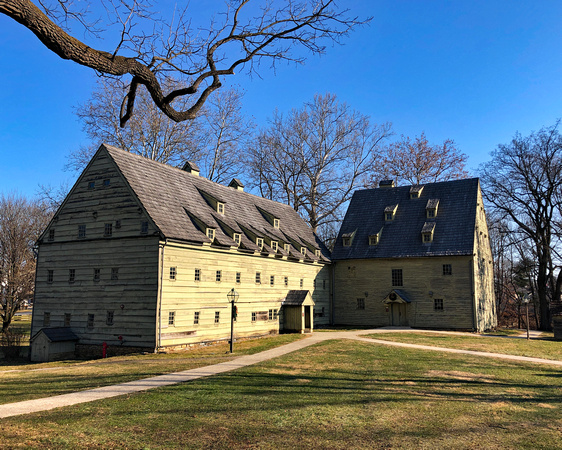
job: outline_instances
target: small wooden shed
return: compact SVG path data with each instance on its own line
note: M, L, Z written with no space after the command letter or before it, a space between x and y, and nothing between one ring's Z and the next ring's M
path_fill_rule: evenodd
M67 327L56 327L52 328L43 328L31 338L32 345L31 348L31 361L38 362L44 362L65 359L74 357L76 344L79 340L78 336Z
M308 333L313 331L313 316L312 311L315 304L309 290L290 290L287 295L281 306L283 314L283 327L284 331L303 333Z

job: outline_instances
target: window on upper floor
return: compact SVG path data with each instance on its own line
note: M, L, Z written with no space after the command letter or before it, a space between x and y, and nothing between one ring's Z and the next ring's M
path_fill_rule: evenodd
M220 322L220 311L215 311L215 317L214 322L215 324L219 324Z
M291 249L291 244L287 243L285 245L284 243L284 248L285 252L289 253Z
M104 228L104 236L107 237L111 237L112 235L113 227L112 223L105 223Z
M402 269L392 269L392 277L391 282L392 280L392 286L403 286L403 273Z
M216 280L217 282L221 282L222 273L221 270L216 270Z
M70 327L71 325L71 313L65 313L64 316L64 327Z
M444 308L443 299L434 299L434 310L443 310Z
M357 301L356 308L358 310L364 310L365 308L365 298L357 298L356 301Z
M86 236L86 225L84 224L80 225L78 225L78 237L79 239L87 237Z
M212 241L214 241L215 237L215 229L211 228L207 228L206 230L206 234L208 238Z
M111 269L111 280L113 280L114 281L119 279L119 268L114 267L114 268Z
M343 237L342 240L343 246L346 247L350 247L351 245L351 237Z
M300 281L300 288L302 289L304 286L304 279L301 278Z
M224 203L218 202L217 203L217 212L220 214L224 214L225 212L225 207Z
M169 279L172 280L176 280L177 274L177 268L175 267L170 267L169 275Z
M275 277L274 275L270 275L270 286L274 286L275 282Z
M241 282L241 272L236 272L236 276L235 280L236 284L240 284Z
M76 274L76 270L74 269L69 269L69 277L68 279L69 283L74 283L75 281Z
M304 256L306 256L307 252L307 248L305 247L301 247L301 254Z
M379 239L379 238L378 234L373 235L369 236L369 246L374 246L378 245Z
M93 271L93 279L95 282L99 282L101 278L101 269L98 268L94 268Z
M141 221L141 228L140 230L141 234L147 234L149 230L149 222L147 221Z
M255 277L255 283L257 284L261 284L261 274L260 272L256 272Z
M114 311L107 311L106 314L106 325L111 326L114 324Z
M105 187L109 187L110 185L110 179L104 179L103 182L103 186Z
M201 281L201 269L197 268L194 271L194 281Z
M95 315L91 313L89 313L87 317L87 328L94 328L95 322Z
M92 181L88 182L88 190L92 190L95 189L95 181Z
M251 315L251 320L252 322L256 322L257 318L257 312L252 312Z
M234 233L233 235L233 239L237 246L239 246L241 242L241 234L237 233Z
M47 283L53 283L54 279L54 270L48 270L47 273Z
M44 312L43 317L43 327L49 327L50 325L51 313L49 312Z
M273 220L273 224L274 228L279 228L280 226L280 222L278 218L274 218Z
M49 230L48 241L54 241L55 237L55 230L56 229L52 228Z
M175 326L175 311L170 311L168 317L168 326Z
M257 238L256 241L256 245L261 249L263 249L264 242L263 238Z
M443 275L452 275L452 265L450 264L443 264Z
M195 311L194 314L194 325L198 325L199 323L200 316L200 312L199 311Z
M278 242L276 241L271 241L271 245L272 251L277 252L278 248Z

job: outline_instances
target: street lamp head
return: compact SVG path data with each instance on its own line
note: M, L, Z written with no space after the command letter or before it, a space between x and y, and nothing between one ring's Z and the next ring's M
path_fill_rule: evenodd
M227 295L228 300L232 303L237 301L239 297L239 295L237 291L233 288L232 288Z

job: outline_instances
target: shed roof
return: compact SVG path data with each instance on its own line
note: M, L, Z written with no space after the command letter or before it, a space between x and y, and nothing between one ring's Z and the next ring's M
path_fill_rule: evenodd
M475 226L479 187L479 178L424 184L418 199L410 197L411 186L378 188L356 191L352 198L337 239L332 255L332 260L371 258L388 258L456 255L469 255L473 253ZM420 230L434 228L434 236L432 243L423 243L420 237ZM383 213L389 205L399 205L393 221L385 221ZM439 209L435 217L427 218L426 205L435 203L438 198ZM343 247L342 238L352 232L356 233L350 246ZM383 230L377 246L369 245L369 237Z
M34 340L40 333L44 333L47 338L52 342L75 341L79 340L78 336L68 327L54 327L52 328L42 328L36 335L35 333Z
M306 304L313 304L311 296L309 290L290 290L282 304L282 305L287 306L300 306ZM309 301L306 300L309 299Z

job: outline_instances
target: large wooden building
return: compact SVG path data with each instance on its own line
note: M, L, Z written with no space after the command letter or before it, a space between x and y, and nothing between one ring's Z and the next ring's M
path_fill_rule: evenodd
M356 191L351 201L331 256L334 272L333 322L337 324L372 326L408 326L422 328L455 329L480 331L496 327L492 257L479 180L475 178L415 186L394 187L393 182L381 182L380 188Z
M230 336L231 309L226 295L233 287L239 294L235 331L237 337L262 335L287 329L301 331L316 324L329 323L329 253L307 225L291 207L244 192L242 184L235 179L226 187L200 177L196 166L188 163L182 171L103 144L83 172L40 239L32 327L32 337L44 328L69 327L81 344L138 347L149 350L226 339ZM33 348L48 341L32 339L32 354L43 360L49 350ZM283 314L283 303L288 297L287 314Z
M44 360L78 342L82 346L136 347L151 350L224 340L230 338L231 310L227 295L233 287L239 294L234 337L249 337L285 331L310 332L315 325L398 326L482 331L496 326L491 251L478 178L402 188L387 183L376 189L357 191L351 201L332 254L291 207L244 192L241 182L235 179L226 187L200 177L196 166L188 163L181 170L103 144L78 180L39 240L35 297L32 324L32 359Z

